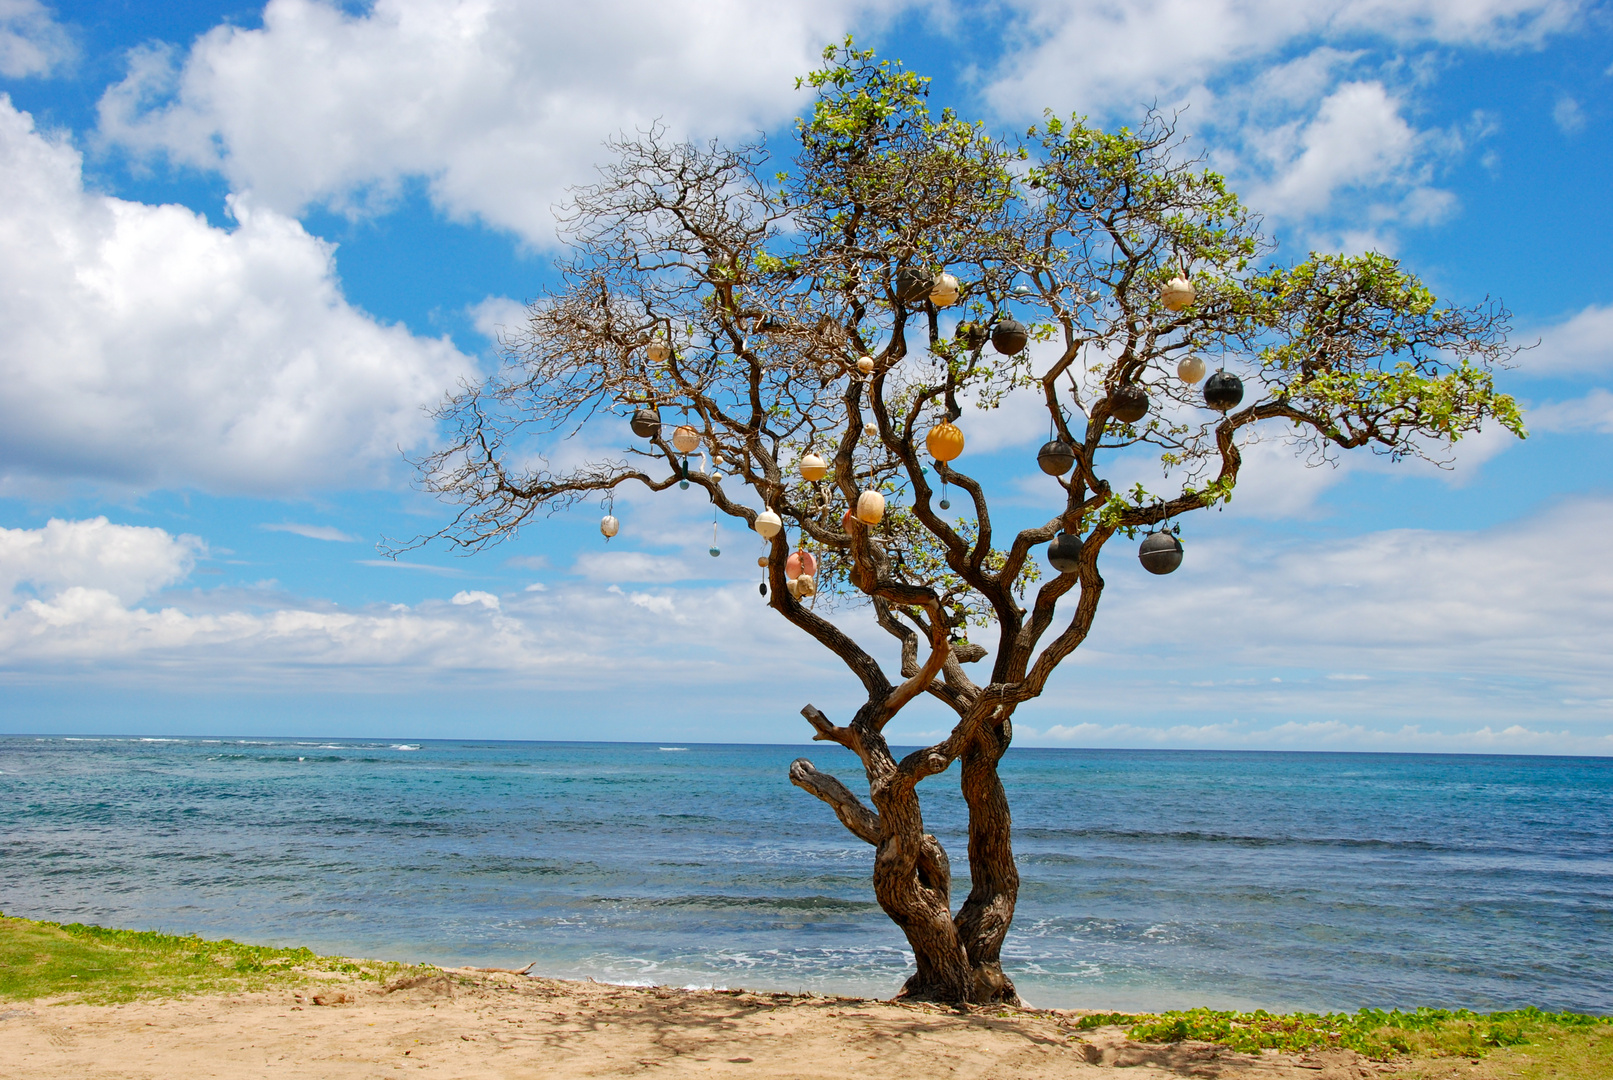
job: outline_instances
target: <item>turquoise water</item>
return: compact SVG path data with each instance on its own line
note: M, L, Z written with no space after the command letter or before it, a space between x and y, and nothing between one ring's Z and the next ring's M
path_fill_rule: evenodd
M10 914L311 946L330 953L517 967L535 959L540 973L627 982L893 994L910 968L903 940L870 897L871 849L848 835L826 807L787 783L788 762L804 754L858 787L857 763L840 748L442 741L111 739L0 737L0 909ZM1014 749L1004 763L1024 889L1004 962L1029 1002L1049 1006L1157 1008L1195 1004L1315 1009L1431 1005L1492 1009L1530 1004L1613 1014L1613 759ZM953 772L927 782L927 819L963 873L962 809Z

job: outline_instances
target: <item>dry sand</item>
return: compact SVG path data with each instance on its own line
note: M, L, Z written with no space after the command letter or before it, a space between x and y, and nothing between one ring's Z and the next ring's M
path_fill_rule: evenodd
M968 1012L859 999L613 986L462 971L386 990L356 981L290 990L103 1006L0 1003L0 1077L33 1080L124 1078L361 1078L415 1076L466 1078L745 1076L823 1078L1108 1078L1112 1080L1237 1077L1259 1080L1370 1080L1387 1068L1342 1050L1310 1055L1244 1055L1204 1044L1151 1045L1128 1042L1115 1027L1077 1033L1069 1026L1076 1014L979 1009Z

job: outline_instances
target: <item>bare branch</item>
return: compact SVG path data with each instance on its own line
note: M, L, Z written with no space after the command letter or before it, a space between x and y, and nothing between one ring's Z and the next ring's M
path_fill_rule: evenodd
M880 840L880 822L878 814L866 807L835 777L818 771L806 758L795 759L790 767L789 777L792 784L803 789L829 805L849 831L869 844L878 844Z

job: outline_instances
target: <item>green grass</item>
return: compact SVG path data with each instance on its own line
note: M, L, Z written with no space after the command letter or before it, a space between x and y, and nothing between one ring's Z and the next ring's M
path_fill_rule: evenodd
M1604 1017L1530 1009L1489 1014L1428 1009L1409 1012L1366 1010L1353 1014L1279 1014L1198 1009L1158 1014L1099 1013L1083 1017L1073 1026L1084 1030L1109 1025L1126 1026L1130 1038L1150 1042L1201 1040L1252 1053L1268 1048L1291 1051L1344 1047L1375 1059L1415 1059L1397 1075L1408 1080L1463 1078L1507 1080L1613 1080L1613 1022ZM0 916L0 1002L45 999L99 1004L146 998L243 991L337 979L386 982L436 969L384 962L320 956L305 948L276 948L158 933L36 921ZM1467 1062L1486 1059L1479 1074L1465 1068ZM1465 1067L1454 1072L1441 1061Z
M1568 1028L1536 1033L1529 1044L1517 1045L1498 1050L1484 1061L1481 1073L1471 1073L1472 1080L1485 1080L1488 1076L1500 1080L1608 1080L1613 1077L1613 1025L1604 1024L1593 1027ZM1432 1063L1418 1063L1396 1075L1403 1080L1442 1080L1440 1069L1427 1067Z
M335 977L385 981L417 970L406 965L320 956L305 948L287 949L151 932L108 929L88 925L41 922L0 915L0 1001L54 998L91 1003L107 1003L151 997L261 989L275 984L302 983Z
M1463 1010L1419 1009L1409 1012L1365 1009L1353 1014L1274 1014L1263 1011L1235 1012L1201 1008L1157 1014L1096 1013L1083 1017L1076 1026L1083 1030L1112 1024L1126 1027L1130 1038L1144 1042L1206 1041L1254 1054L1268 1048L1293 1052L1345 1047L1373 1059L1460 1057L1479 1060L1496 1048L1536 1045L1546 1046L1567 1040L1605 1055L1609 1070L1585 1075L1613 1077L1613 1023L1608 1018L1574 1013L1552 1013L1532 1008L1485 1014Z

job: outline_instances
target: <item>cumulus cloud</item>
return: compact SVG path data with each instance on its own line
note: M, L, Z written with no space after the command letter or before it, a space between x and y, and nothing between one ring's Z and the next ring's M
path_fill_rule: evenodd
M1583 397L1561 402L1552 402L1536 406L1529 411L1528 418L1531 425L1536 431L1561 433L1582 432L1596 432L1613 435L1613 392L1597 387Z
M102 134L135 152L159 152L185 164L222 171L233 187L286 214L316 202L355 212L388 204L406 177L426 177L433 201L457 220L476 218L541 245L553 240L552 208L568 185L589 181L605 137L660 122L678 136L747 136L772 127L798 107L793 77L813 67L821 46L877 19L882 0L826 0L759 5L738 0L604 0L591 4L497 0L378 0L358 15L319 0L270 0L258 29L217 26L181 55L164 46L135 53L127 77L107 92L100 105Z
M197 556L206 549L201 540L193 536L173 536L162 529L111 524L105 516L81 521L50 520L42 529L0 529L0 599L22 588L50 594L72 587L101 592L123 604L134 603L160 588L183 580L190 572Z
M112 678L128 663L159 661L189 676L244 685L287 669L341 673L378 667L404 672L449 669L477 670L489 666L507 667L523 658L522 635L516 624L495 622L473 627L458 619L426 610L359 612L284 608L267 611L244 610L192 614L175 605L154 610L124 605L107 591L74 586L48 598L27 601L0 619L0 653L7 665L38 669L85 664Z
M0 0L0 76L15 78L46 75L74 57L75 51L71 38L38 0Z
M1296 663L1304 658L1296 651L1314 643L1333 663L1348 655L1357 668L1481 670L1499 661L1511 670L1536 674L1575 673L1606 679L1601 661L1613 651L1613 572L1562 557L1561 537L1602 534L1613 528L1613 502L1587 498L1497 529L1465 534L1427 530L1396 530L1327 545L1300 545L1267 562L1267 572L1252 574L1241 590L1271 628L1286 623L1299 629L1288 637L1268 636L1269 648ZM1318 605L1329 613L1326 620L1306 620L1302 612Z
M395 469L399 448L418 448L431 435L422 409L473 367L447 340L420 339L400 325L385 326L347 304L340 291L330 245L310 236L296 221L238 198L230 202L237 226L221 230L185 207L145 205L85 191L79 152L34 130L32 120L0 95L0 317L0 456L6 477L85 478L135 486L192 486L219 492L282 492L377 482Z
M1395 717L1406 723L1428 715L1476 717L1493 726L1593 714L1605 732L1613 715L1613 679L1605 660L1613 649L1613 569L1562 554L1569 538L1600 536L1613 527L1613 500L1581 498L1511 524L1480 532L1392 530L1336 541L1267 539L1256 547L1212 535L1187 537L1188 559L1171 579L1150 579L1130 565L1115 573L1103 603L1123 620L1104 613L1075 670L1097 665L1129 668L1134 695L1183 710L1266 714L1324 709ZM1371 680L1330 679L1330 674L1372 672ZM1139 669L1154 671L1158 677L1138 683Z
M456 220L479 220L541 246L553 242L553 209L570 185L589 181L606 137L661 122L677 137L743 137L773 128L803 103L791 76L811 68L821 45L854 28L865 35L911 0L836 0L756 6L736 0L607 1L589 6L507 0L380 0L357 14L327 0L270 0L258 29L219 25L185 50L158 44L131 53L128 74L100 100L100 136L129 151L219 172L260 205L291 215L314 203L357 214L386 209L411 178L423 179L436 205ZM1499 49L1529 46L1574 24L1579 0L1332 0L1298 5L1277 0L1014 1L1003 59L981 75L987 101L1015 123L1050 106L1131 120L1143 102L1194 106L1186 121L1232 153L1235 177L1268 190L1276 214L1312 216L1342 191L1382 187L1362 210L1370 224L1343 241L1353 246L1392 246L1391 225L1436 221L1454 208L1450 194L1426 183L1428 167L1462 144L1447 133L1415 130L1404 118L1404 103L1382 73L1413 80L1401 54L1445 46ZM948 11L945 32L966 33L967 12ZM1371 44L1380 51L1338 49L1333 40Z
M987 79L987 98L1007 117L1033 117L1045 106L1129 122L1147 102L1179 114L1183 133L1203 136L1215 167L1229 175L1255 206L1286 225L1348 214L1353 224L1306 239L1329 246L1394 248L1396 227L1440 221L1456 209L1453 195L1429 183L1432 171L1484 134L1479 126L1463 131L1418 130L1407 121L1408 96L1421 89L1418 59L1443 46L1510 50L1529 46L1572 26L1583 5L1561 0L1423 0L1411 3L1347 0L1294 4L1276 0L1145 0L1025 2L1022 34Z
M1613 570L1564 552L1613 528L1613 499L1576 499L1508 525L1480 531L1392 530L1335 540L1262 534L1258 545L1201 521L1185 525L1187 559L1169 578L1154 578L1137 567L1126 542L1113 543L1100 566L1108 581L1096 625L1083 647L1055 676L1043 698L1019 710L1015 737L1028 744L1457 752L1613 754L1613 673L1605 659L1613 650ZM904 715L891 738L914 743L922 735Z
M1320 0L1299 5L1280 0L1115 0L1093 3L1082 0L1019 3L1025 28L1021 48L1008 58L990 92L1005 111L1034 112L1047 103L1071 100L1079 110L1131 109L1145 100L1176 100L1184 88L1192 88L1237 65L1274 57L1302 42L1325 36L1374 40L1397 46L1441 44L1511 49L1531 45L1570 26L1583 5L1571 0Z
M1518 355L1518 375L1552 377L1613 374L1613 305L1593 305L1586 307L1563 322L1540 331L1540 343Z
M630 592L575 582L500 596L482 589L462 589L441 600L351 608L266 590L222 589L203 592L178 589L205 547L197 538L98 520L54 521L39 529L0 529L0 672L70 673L109 681L180 679L241 687L282 679L288 670L316 683L372 692L446 678L558 689L624 689L656 696L670 686L752 685L778 674L801 681L820 659L807 649L781 647L795 632L761 606L749 586L683 590L656 588Z
M476 330L489 340L496 343L518 333L527 322L528 314L526 305L509 298L490 296L470 308L469 313Z
M1350 82L1324 97L1316 114L1298 134L1293 147L1269 147L1268 155L1280 162L1275 179L1250 197L1255 204L1292 217L1325 209L1337 188L1380 184L1402 172L1415 153L1418 137L1401 116L1399 105L1379 82Z
M1314 99L1265 95L1261 79L1254 87L1223 94L1203 125L1217 145L1216 164L1228 172L1250 205L1286 224L1304 223L1303 238L1311 247L1394 251L1399 227L1435 224L1453 214L1459 205L1453 193L1432 183L1438 168L1487 131L1482 126L1463 132L1416 129L1407 119L1409 88L1393 89L1381 79L1338 80ZM1313 80L1306 80L1301 89L1313 90Z
M1170 579L1145 576L1119 540L1103 560L1109 587L1093 634L1040 699L1020 712L1021 737L1031 743L1549 752L1595 752L1613 729L1613 570L1560 555L1564 538L1605 535L1613 526L1613 501L1584 499L1504 527L1470 533L1399 529L1343 540L1275 542L1258 551L1208 529L1188 536L1188 561ZM201 547L200 540L96 520L0 532L0 582L12 590L0 607L0 671L90 676L113 686L129 679L246 686L297 677L303 683L373 691L421 684L607 691L621 701L665 703L668 693L766 700L772 719L756 735L791 737L789 715L804 701L842 710L855 702L856 683L834 660L759 602L753 582L628 588L571 578L502 595L470 588L418 603L352 608L268 592L178 589ZM895 659L864 610L847 610L834 617L889 664ZM941 717L939 707L923 701L899 721L892 738L912 742Z

